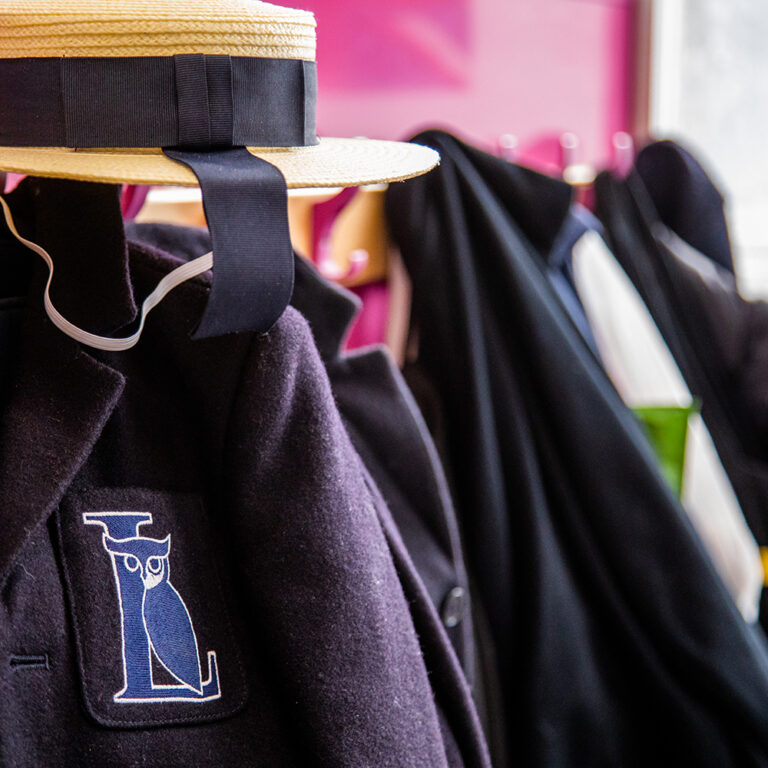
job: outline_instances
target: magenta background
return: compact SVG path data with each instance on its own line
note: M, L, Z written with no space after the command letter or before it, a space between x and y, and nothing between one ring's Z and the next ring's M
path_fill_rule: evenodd
M444 126L485 147L495 147L499 133L514 133L520 141L520 161L537 164L559 163L558 138L563 131L573 131L582 142L575 161L601 165L611 160L611 138L616 131L629 129L631 116L632 26L634 3L630 0L366 0L279 0L279 4L297 6L313 11L317 17L319 90L318 127L320 135L402 139L427 126Z
M513 133L519 140L518 161L555 173L560 165L559 135L569 130L581 140L573 161L602 166L613 163L612 138L616 131L630 131L633 105L632 81L634 0L287 0L272 0L280 4L314 11L318 24L318 69L319 79L318 134L328 136L366 136L372 138L403 139L426 127L444 127L493 152L502 133ZM387 287L379 284L360 288L365 307L350 335L349 347L383 340L387 308Z

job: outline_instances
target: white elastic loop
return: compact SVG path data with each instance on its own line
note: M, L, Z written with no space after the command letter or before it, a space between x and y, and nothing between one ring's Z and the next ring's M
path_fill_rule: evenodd
M150 311L159 304L168 293L182 283L212 268L213 264L213 256L212 251L173 270L160 280L156 287L143 302L138 330L129 337L121 338L104 337L87 332L74 325L60 314L53 305L50 296L50 287L53 279L54 267L52 258L42 247L22 237L17 231L9 208L5 200L0 197L6 223L16 239L43 259L49 268L49 276L45 287L44 304L46 312L53 323L63 332L77 341L93 348L109 351L125 351L135 346L142 334L146 318Z

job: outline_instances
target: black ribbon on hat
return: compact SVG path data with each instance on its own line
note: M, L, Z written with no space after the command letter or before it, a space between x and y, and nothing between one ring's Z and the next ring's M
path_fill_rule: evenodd
M290 301L293 287L294 265L287 218L287 190L284 177L277 167L251 154L245 147L289 147L314 145L317 84L315 62L183 53L172 57L0 59L0 146L95 148L129 148L162 147L166 156L191 168L200 183L214 254L214 280L206 308L193 338L202 338L247 330L263 333L273 326Z

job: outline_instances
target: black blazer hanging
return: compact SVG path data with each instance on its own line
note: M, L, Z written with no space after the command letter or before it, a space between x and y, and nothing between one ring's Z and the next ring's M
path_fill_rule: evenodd
M468 586L455 515L440 463L418 409L399 372L382 349L370 349L347 354L342 351L344 337L359 306L352 294L324 280L312 266L297 255L295 259L295 285L291 304L308 320L319 352L327 370L337 406L356 449L386 501L384 527L409 602L430 678L443 730L449 766L488 766L488 757L473 698L483 707L482 693L474 672L474 636ZM191 259L211 249L210 237L206 229L159 224L140 224L126 223L129 239L156 247L183 259Z
M429 176L388 189L387 218L413 282L413 322L419 342L418 365L440 397L439 411L445 434L444 451L466 540L469 570L489 618L507 706L500 716L510 744L510 764L541 766L755 766L768 764L768 657L763 634L745 625L679 505L666 488L640 429L562 308L544 274L543 259L568 211L571 196L564 186L479 151L440 131L429 131L414 138L441 151L441 166Z
M4 766L276 766L340 766L387 765L446 768L455 748L445 743L411 609L414 591L402 582L393 554L386 506L352 447L334 403L327 376L306 321L290 306L268 335L245 333L197 341L188 337L211 288L208 274L182 284L153 314L139 345L124 353L87 350L52 326L41 306L44 271L6 235L2 239L6 289L17 275L28 291L24 320L0 421L0 763ZM116 186L28 178L8 197L21 233L50 250L57 263L52 297L65 315L89 330L109 334L136 320L136 301L181 261L156 249L124 241Z
M711 236L706 238L707 228L703 226L691 234L693 215L682 217L668 213L687 206L671 204L667 187L659 181L658 159L668 158L673 151L666 142L643 149L638 159L638 166L625 181L604 173L600 174L595 183L597 207L613 252L645 302L672 353L692 393L700 400L705 420L749 524L760 545L768 545L768 396L765 384L768 379L768 304L762 301L743 300L730 273L717 264L723 260L727 238L724 219L718 223L716 207L704 206ZM657 227L661 222L712 260L710 268L716 279L710 279L667 247L657 235ZM698 196L711 200L717 192ZM657 205L667 212L663 219Z

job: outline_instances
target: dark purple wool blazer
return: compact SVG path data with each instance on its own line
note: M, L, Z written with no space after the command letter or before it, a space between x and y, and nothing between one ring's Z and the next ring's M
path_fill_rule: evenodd
M345 354L342 343L360 304L353 294L323 279L313 266L297 256L294 293L291 303L307 319L328 374L337 407L354 446L385 500L382 520L411 610L433 688L450 766L488 765L487 749L477 721L475 701L485 710L484 692L474 669L475 645L468 584L456 518L447 485L432 439L404 379L382 347L374 347ZM211 250L210 237L204 228L130 222L125 225L129 238L187 259Z
M3 235L4 295L27 293L28 308L0 417L0 766L118 766L447 766L447 748L436 706L415 624L426 626L413 597L421 587L411 583L384 501L352 446L333 401L329 381L305 320L291 307L267 336L244 334L193 342L188 338L207 296L207 275L180 286L151 315L140 344L126 353L107 353L83 348L52 326L42 310L43 268ZM115 188L92 184L28 179L8 198L21 233L50 250L57 266L51 298L66 317L91 332L124 334L136 317L136 304L177 261L157 250L125 243Z

